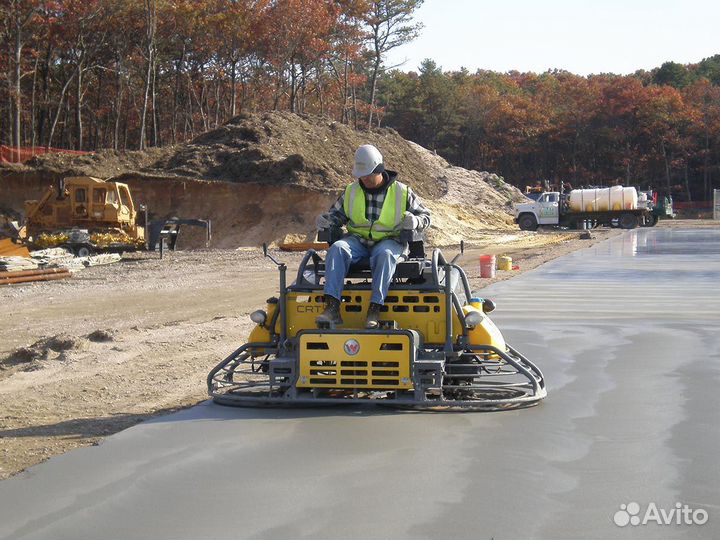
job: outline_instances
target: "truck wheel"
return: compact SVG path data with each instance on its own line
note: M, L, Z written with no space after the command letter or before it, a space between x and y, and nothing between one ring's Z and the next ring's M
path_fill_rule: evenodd
M649 217L649 221L647 224L648 227L652 227L656 225L658 222L659 218L660 217L656 215L652 215Z
M635 229L638 225L638 219L636 215L629 213L623 213L619 218L619 224L620 228L625 229Z
M518 219L518 224L521 230L534 231L538 229L538 224L536 219L533 215L529 214L522 214Z
M92 246L87 244L83 244L75 247L74 251L77 257L85 257L90 256L94 254L94 250Z

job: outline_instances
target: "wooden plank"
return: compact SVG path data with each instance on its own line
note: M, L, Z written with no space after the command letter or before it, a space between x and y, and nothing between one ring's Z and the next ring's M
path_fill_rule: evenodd
M326 242L298 242L296 243L288 243L280 244L279 248L284 251L306 251L310 249L321 250L327 250L329 246Z

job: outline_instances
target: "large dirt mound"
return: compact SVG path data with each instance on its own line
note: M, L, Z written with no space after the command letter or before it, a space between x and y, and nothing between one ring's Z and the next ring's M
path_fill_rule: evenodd
M388 167L400 172L402 177L412 182L419 192L427 196L435 196L440 194L433 172L427 164L418 158L413 146L392 129L382 129L371 132L359 132L345 125L319 117L295 115L291 113L276 112L256 115L249 114L236 117L220 128L201 135L156 166L164 171L189 177L236 182L264 182L274 184L292 183L323 191L341 190L347 184L355 149L362 144L374 144L382 152Z
M213 219L217 246L252 245L263 241L306 240L314 235L314 215L324 210L349 182L354 150L361 144L374 144L384 154L386 167L400 172L400 179L409 184L427 202L434 214L434 227L429 240L438 245L472 239L476 232L512 228L511 203L522 198L520 192L496 175L454 167L435 154L403 138L391 128L362 132L322 117L302 116L284 111L240 115L221 127L203 134L186 144L140 152L101 151L87 156L42 155L23 166L11 166L0 170L3 181L20 174L28 188L28 177L43 178L75 174L117 178L130 183L137 200L146 204L159 216L179 215ZM25 193L27 199L36 193Z

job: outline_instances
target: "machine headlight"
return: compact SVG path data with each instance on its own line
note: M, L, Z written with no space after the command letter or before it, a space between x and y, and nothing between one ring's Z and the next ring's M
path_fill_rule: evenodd
M267 313L263 310L256 310L250 314L250 319L255 323L263 327L267 319Z
M496 305L493 301L488 299L484 299L483 304L483 312L488 313L490 313L496 309Z
M465 321L466 325L469 329L473 329L479 325L480 325L482 321L482 314L476 311L472 311L465 316Z

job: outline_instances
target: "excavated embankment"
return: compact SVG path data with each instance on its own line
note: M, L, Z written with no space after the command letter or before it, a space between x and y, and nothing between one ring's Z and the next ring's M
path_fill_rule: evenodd
M91 175L107 179L114 178L130 184L136 204L146 204L154 217L193 217L213 220L213 247L257 246L261 243L311 239L314 235L314 217L328 208L349 181L355 147L367 143L375 144L384 155L387 168L400 171L400 179L411 185L431 209L434 221L428 240L437 245L456 243L460 240L486 239L489 232L513 229L509 208L512 202L523 198L519 191L496 175L454 167L431 152L401 137L392 128L361 132L324 118L280 112L240 115L219 128L200 135L189 143L172 147L131 152L101 151L87 156L49 155L39 156L22 166L0 167L0 209L21 213L24 200L38 198L57 178L69 175Z

